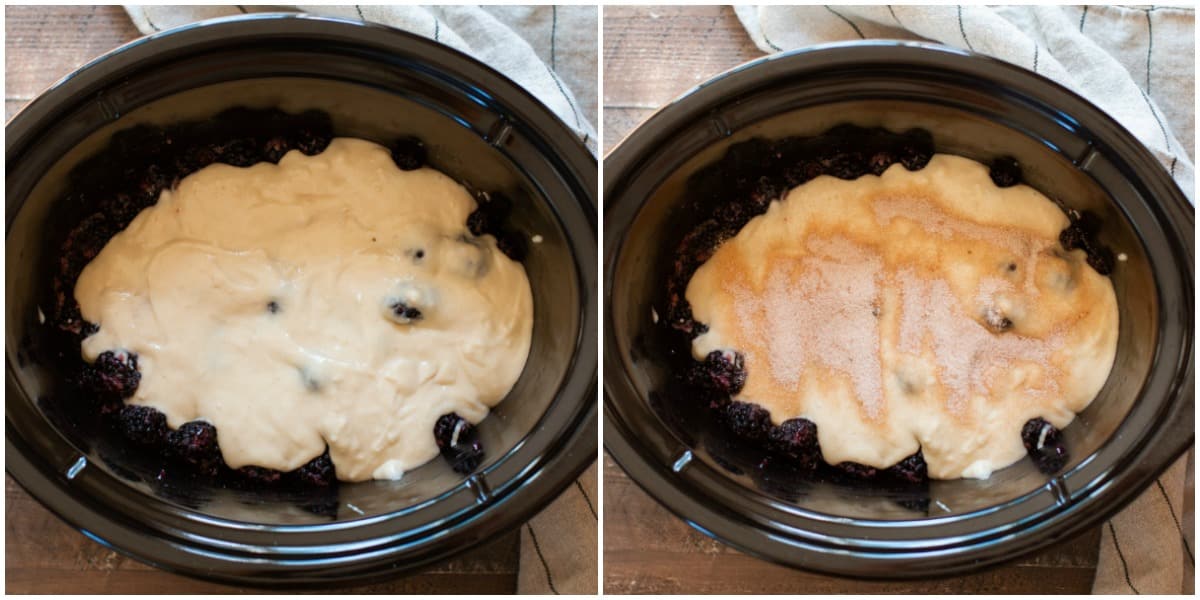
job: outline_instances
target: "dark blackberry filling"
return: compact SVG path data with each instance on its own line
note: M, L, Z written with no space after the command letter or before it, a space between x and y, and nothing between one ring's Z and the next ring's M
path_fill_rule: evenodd
M93 415L106 418L110 430L139 448L164 448L159 481L175 481L196 475L218 477L232 484L272 484L327 488L337 484L335 469L327 451L300 468L286 473L260 467L229 468L222 461L215 426L201 422L188 423L176 430L168 429L164 414L150 407L123 404L136 390L140 380L136 356L106 351L91 365L79 359L79 342L100 329L82 318L73 292L81 271L117 233L125 229L140 211L155 204L163 190L170 189L186 176L217 162L244 168L263 161L276 163L292 149L310 156L322 153L335 136L330 116L317 110L292 115L276 109L234 108L208 119L163 127L140 125L114 133L109 146L68 173L67 190L60 204L73 228L51 234L50 241L58 250L46 268L53 271L49 289L41 292L51 353L67 373L67 381L95 406ZM499 193L480 194L480 207L466 224L475 235L494 234L502 251L517 261L525 254L524 238L505 226L512 202ZM427 164L426 149L418 138L397 139L389 147L398 168L411 171ZM474 440L475 458L463 447L462 465L476 466L483 450L471 426L462 440ZM422 316L416 307L399 307L399 315L412 321ZM269 300L264 307L270 315L282 310L278 300ZM57 404L43 409L56 414ZM417 260L423 258L424 250L418 250Z
M289 477L303 485L310 486L325 487L337 484L335 467L329 455L328 448L323 454L315 458L298 469L289 473Z
M689 375L695 384L713 389L732 396L740 392L745 382L744 360L742 355L735 353L732 359L719 351L715 351L707 355L704 361L697 364Z
M421 168L426 163L426 152L424 144L419 139L412 137L399 139L391 145L391 152L392 158L397 167L404 171L409 171Z
M215 427L209 423L198 421L192 421L182 425L179 429L169 432L166 437L168 453L171 457L190 467L197 472L214 477L225 465L217 443L217 432Z
M1019 164L1015 158L1005 156L995 159L992 164L990 169L989 174L994 184L998 187L1005 188L1014 186L1020 183L1022 179L1022 174Z
M792 461L798 466L806 470L812 470L817 468L821 461L821 455L817 435L817 425L806 419L798 418L785 421L779 425L772 427L768 435L769 449L778 454L783 456Z
M470 473L476 469L484 456L484 452L476 427L455 413L450 413L440 417L434 426L434 436L441 454L450 464L455 471L464 474Z
M91 393L101 408L101 412L105 413L120 409L122 400L133 395L140 382L140 373L137 367L137 356L107 351L100 354L91 365L85 364L79 372L78 381L81 388Z
M1054 474L1061 470L1070 458L1060 430L1041 418L1036 418L1028 421L1022 429L1021 436L1025 447L1030 457L1039 470L1047 474Z
M419 309L408 305L403 302L398 301L390 305L390 309L394 320L399 323L406 324L422 319L423 315Z
M853 463L830 465L822 460L815 425L806 419L793 419L774 426L767 411L760 406L732 400L746 382L742 356L729 358L716 351L698 362L691 359L691 340L708 330L706 325L695 320L684 293L693 274L723 242L736 235L749 220L765 212L771 203L789 190L823 174L850 180L867 174L880 175L896 162L912 172L926 167L936 150L932 134L918 128L901 133L843 125L811 138L794 137L771 141L758 138L732 145L721 160L695 173L687 183L687 204L682 207L673 263L667 267L665 288L654 306L666 308L658 325L665 352L676 374L669 386L656 392L660 405L708 406L722 430L759 449L758 470L786 465L792 471L839 480L888 481L924 490L928 481L928 469L921 451L884 470ZM1071 226L1062 232L1061 242L1065 249L1083 248L1091 266L1103 275L1111 272L1111 253L1096 244L1097 221L1092 215L1070 212ZM1058 431L1051 428L1035 458L1040 468L1057 470L1065 463L1066 451ZM989 175L998 187L1008 187L1022 182L1021 166L1011 157L994 158ZM990 329L998 333L1012 329L1013 321L996 309L981 316ZM902 504L915 507L928 506L927 495L924 500L906 499Z
M523 260L527 249L523 236L505 225L508 221L513 208L512 201L502 193L480 193L476 195L477 207L467 218L467 229L473 236L491 235L497 239L497 248L511 259L519 262Z
M1089 266L1102 275L1110 275L1113 267L1113 255L1109 249L1100 245L1097 239L1100 227L1099 219L1093 214L1085 211L1068 210L1067 214L1070 220L1070 225L1061 232L1059 240L1061 245L1067 250L1079 249L1085 252Z
M719 414L727 427L737 436L751 440L762 441L768 440L772 427L770 413L759 405L737 401L730 401L719 408Z
M165 443L169 431L165 415L152 407L137 405L124 405L117 414L118 426L122 434L128 439L136 444L150 448L157 448Z
M282 471L256 466L246 466L236 470L237 473L248 481L257 484L270 485L279 483L283 475Z

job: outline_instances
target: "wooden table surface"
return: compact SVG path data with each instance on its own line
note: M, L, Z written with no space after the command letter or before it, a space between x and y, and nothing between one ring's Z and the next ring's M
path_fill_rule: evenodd
M614 593L1089 593L1098 559L1100 528L1094 529L1077 538L1011 564L967 576L932 580L883 582L835 578L782 567L745 555L696 531L662 507L635 484L607 454L603 465L604 495L604 591ZM606 152L659 107L707 78L764 54L753 45L730 8L719 6L665 6L655 7L604 7L604 109L603 139Z
M8 474L5 478L5 520L6 592L11 593L229 593L251 591L170 574L111 551L75 531L30 497ZM5 11L6 43L6 120L48 86L86 62L140 35L119 6L8 6ZM495 541L414 575L373 585L342 589L315 590L327 593L419 593L500 594L516 592L520 532L515 531Z

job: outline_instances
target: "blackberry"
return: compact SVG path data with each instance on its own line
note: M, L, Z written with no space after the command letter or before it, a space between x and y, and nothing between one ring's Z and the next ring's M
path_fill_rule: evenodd
M467 227L471 234L477 236L481 236L494 230L495 225L490 216L481 206L469 214L467 221Z
M278 483L282 479L282 474L279 470L256 466L247 466L236 469L237 473L249 482L257 484L263 484L270 485Z
M867 171L878 176L883 174L896 160L894 156L889 152L885 150L881 150L871 155L867 162Z
M251 138L239 138L219 146L214 147L214 151L219 155L219 161L236 167L248 167L263 160L263 156L259 142Z
M852 462L843 462L833 466L843 474L856 479L873 479L878 476L879 470L873 467Z
M789 188L798 186L811 180L825 173L824 166L820 162L808 160L800 162L788 167L784 171L784 178Z
M527 248L523 237L513 232L507 232L496 233L497 247L501 252L514 261L521 262L526 255Z
M79 382L82 388L95 394L96 398L105 404L131 397L140 383L140 373L137 366L137 356L133 354L117 353L106 351L98 356L92 364L84 366L79 377Z
M198 472L207 475L216 475L224 464L217 441L217 432L215 427L207 422L197 421L192 421L182 425L179 429L167 433L167 445L170 456L192 467Z
M927 131L919 129L914 129L904 133L902 141L897 152L899 161L910 171L916 171L924 168L931 159L934 152L932 135Z
M1098 273L1105 276L1110 275L1113 269L1113 259L1111 251L1106 248L1091 248L1087 256L1087 263Z
M404 171L411 171L421 168L426 162L426 152L424 144L418 139L413 137L402 138L393 143L391 147L391 156L397 167Z
M440 417L435 424L434 431L435 440L442 455L451 465L455 471L464 474L470 473L477 468L483 457L484 452L476 427L455 413L448 413Z
M1009 156L996 158L992 163L989 174L996 187L1005 188L1014 186L1021 182L1022 174L1019 164L1013 157Z
M746 377L743 355L733 352L733 359L728 358L722 351L713 351L707 355L703 361L694 367L692 374L692 382L697 385L714 389L730 395L736 395L744 385Z
M124 437L137 445L152 448L160 447L165 441L169 430L165 415L161 412L152 407L139 405L124 405L117 414L117 425L119 430Z
M291 146L308 156L312 156L322 153L328 146L332 140L332 136L328 134L316 132L310 129L302 129L293 137Z
M1008 330L1013 326L1013 322L1001 311L994 307L990 307L984 311L984 322L991 331L995 333L1000 333Z
M814 470L820 462L820 449L817 434L817 425L811 421L801 418L786 420L779 425L771 428L768 434L768 445L770 449L789 458L797 466L806 470Z
M218 160L219 156L215 150L211 148L202 146L194 146L189 148L177 157L173 166L179 178L183 178L212 164Z
M512 201L504 194L496 192L491 194L481 193L476 194L477 207L467 218L467 229L476 237L491 233L498 238L502 237L501 226L513 209Z
M118 227L122 228L128 225L133 219L144 207L137 197L131 195L123 192L120 192L102 202L100 208L103 212L117 223Z
M290 478L305 486L327 487L336 483L336 470L327 448L324 453L297 469L289 473Z
M287 153L290 149L286 140L282 136L277 136L269 139L264 145L262 154L265 161L277 164Z
M138 190L148 200L147 206L156 203L162 191L171 187L175 179L175 174L169 170L156 164L152 164L147 167L139 183Z
M1073 223L1060 232L1059 240L1064 249L1069 250L1086 248L1087 244L1087 236L1077 224Z
M421 311L417 308L408 306L404 302L398 301L389 306L396 322L406 324L423 318Z
M724 423L735 435L752 440L759 441L766 439L772 427L772 423L769 412L759 405L737 401L731 401L722 407L719 415Z
M750 216L744 205L737 202L729 202L717 207L714 213L714 217L720 222L727 226L732 226L739 229L749 220Z
M922 483L928 481L928 473L926 461L923 457L923 452L919 449L917 452L898 463L887 469L886 473L890 476L898 480L916 484Z
M857 152L842 152L834 155L826 161L826 173L837 178L845 180L853 180L863 175L869 171L869 167L867 163L867 159Z
M781 197L785 190L775 181L768 177L764 176L759 178L749 195L750 202L760 210L765 211L770 202Z
M1087 263L1100 274L1106 276L1112 273L1113 265L1113 257L1111 251L1099 245L1095 240L1100 228L1099 220L1089 212L1067 211L1071 221L1070 225L1060 233L1059 240L1064 249L1068 250L1079 249L1084 251L1087 256Z
M1060 431L1042 418L1035 418L1028 421L1022 428L1021 435L1023 442L1028 454L1040 471L1046 474L1053 474L1062 469L1070 458Z

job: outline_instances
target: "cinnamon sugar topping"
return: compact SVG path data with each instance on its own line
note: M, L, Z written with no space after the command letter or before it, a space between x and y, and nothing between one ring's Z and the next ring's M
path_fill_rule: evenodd
M737 399L763 405L776 423L800 417L815 421L825 461L851 461L883 469L921 448L934 478L983 477L1025 455L1019 432L1027 420L1040 416L1061 429L1097 395L1111 369L1117 336L1117 307L1111 282L1087 266L1082 251L1062 252L1057 235L1070 222L1057 206L1029 186L995 187L983 165L961 157L937 154L925 169L914 173L895 165L882 174L848 181L822 176L792 190L725 243L695 272L686 293L697 321L708 325L708 331L694 340L693 353L700 358L715 350L740 352L745 356L746 382Z

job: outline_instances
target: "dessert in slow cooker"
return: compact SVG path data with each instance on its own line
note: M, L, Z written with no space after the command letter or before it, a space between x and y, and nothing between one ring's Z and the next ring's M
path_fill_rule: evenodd
M890 477L904 480L984 478L1029 453L1047 473L1060 469L1068 457L1060 432L1103 387L1115 357L1118 318L1109 257L1094 241L1085 219L1067 213L1021 180L1016 162L1004 158L990 168L965 157L933 153L928 135L918 130L904 134L844 127L817 138L751 142L730 152L738 169L753 169L751 160L738 160L738 152L754 154L767 166L722 204L681 242L669 288L669 323L686 336L693 363L687 382L707 390L710 405L736 433L807 469L829 468L857 477Z
M475 427L516 383L528 355L532 330L532 294L520 258L521 245L500 228L505 200L481 194L479 203L462 185L424 164L423 145L409 138L387 146L352 138L323 139L310 147L299 147L280 137L243 144L247 157L223 160L235 144L218 144L197 169L180 169L155 192L148 189L123 228L107 227L108 240L83 225L69 236L64 255L72 258L71 245L86 245L85 262L71 288L68 267L61 278L59 313L70 316L77 300L78 318L60 321L78 328L84 360L79 380L127 438L145 449L164 449L173 469L187 468L209 476L227 474L254 481L326 485L336 480L397 479L441 453L460 473L474 470L484 454Z

